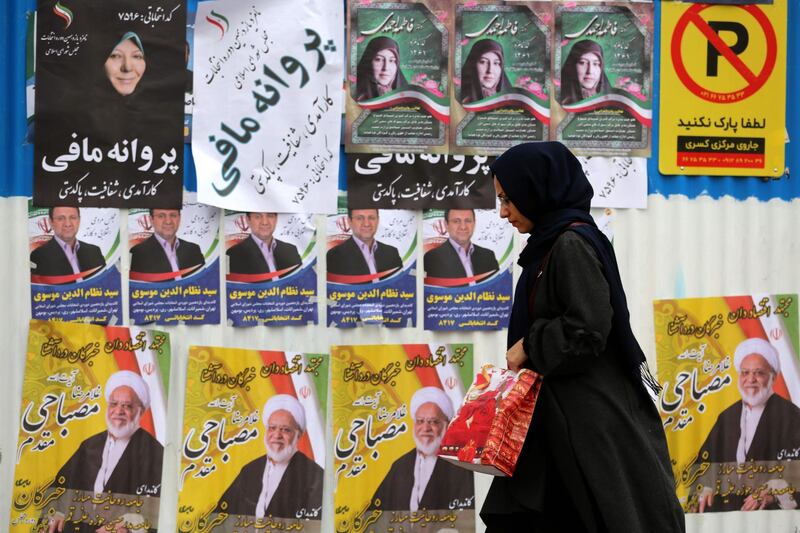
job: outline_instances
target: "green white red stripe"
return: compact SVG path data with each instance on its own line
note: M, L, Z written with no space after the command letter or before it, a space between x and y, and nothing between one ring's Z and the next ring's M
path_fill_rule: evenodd
M594 97L572 104L563 105L564 111L575 113L581 113L607 107L621 107L627 111L638 121L644 125L650 127L652 120L652 112L650 108L642 105L630 98L620 94L612 93Z
M68 8L63 5L59 2L57 2L53 9L54 14L63 19L66 22L65 29L69 28L74 18L73 12Z
M438 120L449 124L449 106L447 99L434 97L429 94L421 88L410 87L405 89L383 95L366 101L358 102L359 106L365 109L373 110L377 110L407 103L415 103L419 104Z
M550 112L549 105L545 105L536 99L524 94L518 93L510 93L506 94L497 95L475 102L471 102L463 105L465 110L473 113L490 111L496 109L504 107L522 107L532 114L543 123L549 125L550 121Z

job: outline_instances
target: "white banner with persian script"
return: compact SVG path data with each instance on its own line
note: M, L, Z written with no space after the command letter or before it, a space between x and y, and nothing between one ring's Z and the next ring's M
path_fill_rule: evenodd
M578 157L584 171L594 190L594 195L591 203L591 207L622 208L647 208L647 159L640 157Z
M194 83L195 99L192 147L197 170L198 201L207 204L245 211L335 213L338 178L343 67L342 62L344 16L342 3L328 0L301 0L290 2L253 3L229 0L199 3L195 29Z

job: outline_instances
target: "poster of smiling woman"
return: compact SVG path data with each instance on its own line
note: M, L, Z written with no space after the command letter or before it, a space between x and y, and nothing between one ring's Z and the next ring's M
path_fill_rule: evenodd
M449 98L450 82L448 72L450 2L443 0L426 0L422 2L373 2L369 0L349 0L349 24L346 115L346 147L348 152L407 151L411 148L438 153L447 152L450 105Z
M650 156L650 131L652 123L652 89L651 66L653 21L653 4L649 2L620 5L600 5L572 2L556 6L555 54L553 78L560 110L553 116L557 123L555 139L586 155L625 155Z
M454 64L453 82L455 98L452 104L453 127L451 131L453 150L464 153L498 154L523 139L530 141L548 140L550 117L550 40L553 11L550 2L528 3L521 5L501 5L497 2L485 3L468 2L456 5Z
M183 176L183 119L184 115L186 3L176 0L95 2L87 0L37 0L34 160L34 202L40 206L67 205L93 207L176 207L180 205Z
M798 294L753 294L749 295L654 301L654 309L658 375L663 387L658 402L672 460L679 498L686 512L697 513L768 510L796 510L800 501L800 370L798 335Z
M20 533L56 531L66 533L105 531L155 531L158 525L164 447L166 443L166 428L170 361L170 342L167 333L133 327L110 327L31 320L29 331L17 448L9 457L16 462L12 495L9 532Z
M446 428L464 399L465 387L472 379L473 350L470 344L406 344L402 345L344 345L331 347L333 415L335 530L340 533L370 531L458 532L469 533L475 530L474 474L436 456Z

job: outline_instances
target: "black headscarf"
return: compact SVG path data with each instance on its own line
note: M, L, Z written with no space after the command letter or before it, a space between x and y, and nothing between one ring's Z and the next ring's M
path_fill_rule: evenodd
M591 53L595 55L599 58L601 65L601 73L595 90L597 95L610 93L611 85L605 73L605 63L602 47L596 42L590 39L586 39L577 42L573 45L561 69L561 91L560 103L565 105L575 103L585 99L582 93L582 89L577 72L577 63L585 53Z
M647 368L645 356L632 332L627 304L613 248L610 242L596 226L589 212L593 190L583 171L579 161L563 144L556 142L523 143L509 149L491 165L492 173L501 184L506 196L521 213L534 223L526 246L519 256L518 262L524 269L518 282L509 326L508 347L527 335L533 322L529 309L529 296L535 279L542 267L542 263L558 237L568 229L574 231L592 245L602 266L603 272L609 284L613 315L608 344L612 345L635 383L641 386L643 377L654 392L661 389Z
M482 55L488 52L496 54L501 59L501 74L496 87L496 93L499 94L512 88L511 84L505 72L505 65L504 52L500 43L491 39L482 39L473 45L463 65L461 72L462 83L461 96L461 103L467 103L474 102L484 98L482 92L478 70L478 63Z
M373 75L372 59L382 50L389 50L395 57L397 64L397 72L391 84L391 89L395 89L404 87L408 85L407 81L400 67L400 51L398 43L389 37L381 36L373 39L368 43L357 65L356 76L356 95L355 99L358 101L366 100L380 96L377 85Z

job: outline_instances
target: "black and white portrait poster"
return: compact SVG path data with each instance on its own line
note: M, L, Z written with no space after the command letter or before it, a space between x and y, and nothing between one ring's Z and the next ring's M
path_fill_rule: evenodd
M41 206L68 205L91 207L180 207L183 176L183 124L186 57L185 51L186 3L178 0L119 0L112 2L91 2L87 0L39 0L37 4L35 126L34 204Z

